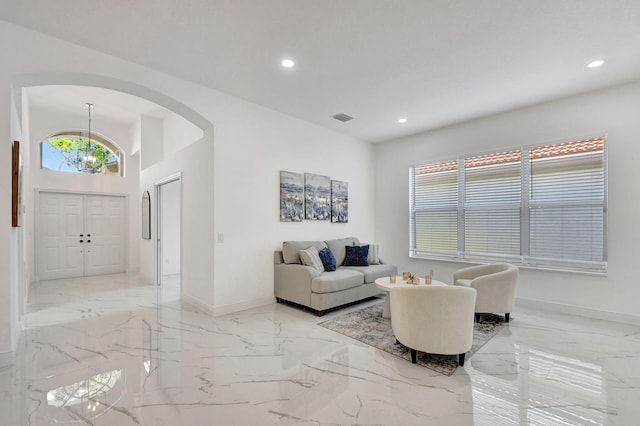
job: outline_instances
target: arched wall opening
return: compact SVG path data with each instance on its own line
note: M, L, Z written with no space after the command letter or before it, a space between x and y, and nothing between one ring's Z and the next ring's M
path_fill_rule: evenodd
M35 73L17 76L12 81L13 100L18 116L18 122L22 123L21 136L24 141L40 141L57 129L50 127L48 133L31 134L29 100L24 94L26 89L44 86L78 86L107 89L150 101L181 117L200 131L200 137L182 148L180 152L148 161L145 167L141 166L145 148L144 136L135 144L123 149L127 154L125 161L130 168L137 168L137 172L125 177L114 185L106 185L89 176L82 189L67 185L63 178L39 177L39 153L32 152L24 170L25 178L29 192L25 194L31 200L26 209L26 219L19 246L23 248L15 260L17 269L24 265L26 270L18 291L19 312L22 317L27 300L29 284L38 278L35 260L35 238L28 235L34 235L35 221L35 189L54 189L60 186L68 186L70 191L104 194L118 194L126 196L131 220L128 230L128 236L131 249L127 269L132 272L139 271L141 275L153 281L155 235L149 240L140 240L140 197L143 191L153 189L153 182L177 172L185 172L183 203L188 204L198 198L201 203L203 196L211 207L208 211L194 211L190 217L188 212L182 220L193 225L184 228L184 241L195 241L197 238L188 238L191 232L194 237L203 226L213 228L213 191L203 191L203 186L213 189L213 171L204 171L202 167L192 166L200 158L205 159L209 165L213 164L213 125L196 111L176 100L150 88L126 81L103 76L74 73ZM184 267L194 267L183 275L183 291L186 297L196 300L205 300L208 306L213 306L213 289L209 289L210 294L202 294L202 288L190 286L197 276L202 275L204 267L185 261ZM133 132L142 133L149 129L162 131L162 117L146 116L141 118ZM202 252L201 247L188 243L182 249L182 257L198 258L193 253ZM213 251L212 247L205 263L210 274Z

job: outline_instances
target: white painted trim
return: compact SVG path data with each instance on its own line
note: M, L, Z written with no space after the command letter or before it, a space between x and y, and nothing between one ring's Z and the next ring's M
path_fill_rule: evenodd
M180 284L182 289L182 279L183 275L182 271L183 259L182 253L183 243L183 224L182 220L183 214L183 189L182 172L177 172L154 182L154 196L156 200L155 205L155 229L156 227L154 255L155 285L162 285L162 258L162 237L161 228L162 224L161 211L162 207L161 192L161 187L166 184L173 182L178 181L180 186L179 193L180 222L179 226L180 240Z
M182 172L178 172L163 178L155 182L154 181L154 186L158 186L172 182L177 180L181 180Z
M50 193L59 193L66 194L85 195L104 196L121 197L125 197L126 199L130 195L126 193L119 193L109 192L111 193L103 192L97 192L81 190L58 189L38 188L33 188L37 195L43 192Z
M4 352L0 353L0 367L9 366L13 364L14 362L14 358L12 350L7 352Z
M214 316L214 311L213 307L207 304L196 298L185 293L181 293L181 301L195 308L198 312L213 316Z
M521 299L519 298L515 300L517 306L527 307L538 310L572 315L596 319L640 326L640 316L611 312L588 308L574 306L528 299Z
M250 301L233 304L229 305L214 307L213 314L215 317L233 313L262 306L273 304L275 303L275 297L265 297L267 298L255 299Z

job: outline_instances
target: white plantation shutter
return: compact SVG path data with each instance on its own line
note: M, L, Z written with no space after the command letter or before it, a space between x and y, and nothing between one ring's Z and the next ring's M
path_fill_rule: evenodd
M606 273L606 152L604 138L589 139L472 156L410 168L410 210L411 235L410 257L483 261L505 261L531 267Z
M412 203L410 211L413 231L411 235L411 255L427 256L431 255L449 257L457 257L458 199L458 164L457 160L440 163L436 163L411 169L410 199Z

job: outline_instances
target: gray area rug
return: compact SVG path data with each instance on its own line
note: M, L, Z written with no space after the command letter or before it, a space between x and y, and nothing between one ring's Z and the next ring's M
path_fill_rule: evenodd
M383 304L375 304L320 323L318 325L352 338L389 353L405 359L411 363L410 349L397 343L391 327L391 320L382 318ZM465 363L477 351L502 329L504 318L498 315L484 314L481 323L474 323L474 334L472 347L466 354ZM445 375L452 375L458 366L458 355L447 355L429 354L418 352L418 359L417 364Z

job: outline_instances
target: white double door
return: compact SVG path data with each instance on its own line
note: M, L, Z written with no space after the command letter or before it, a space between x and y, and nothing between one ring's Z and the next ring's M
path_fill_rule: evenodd
M38 275L41 280L45 280L117 273L125 272L126 234L125 198L121 196L91 195L68 193L40 192L38 204L37 249Z

